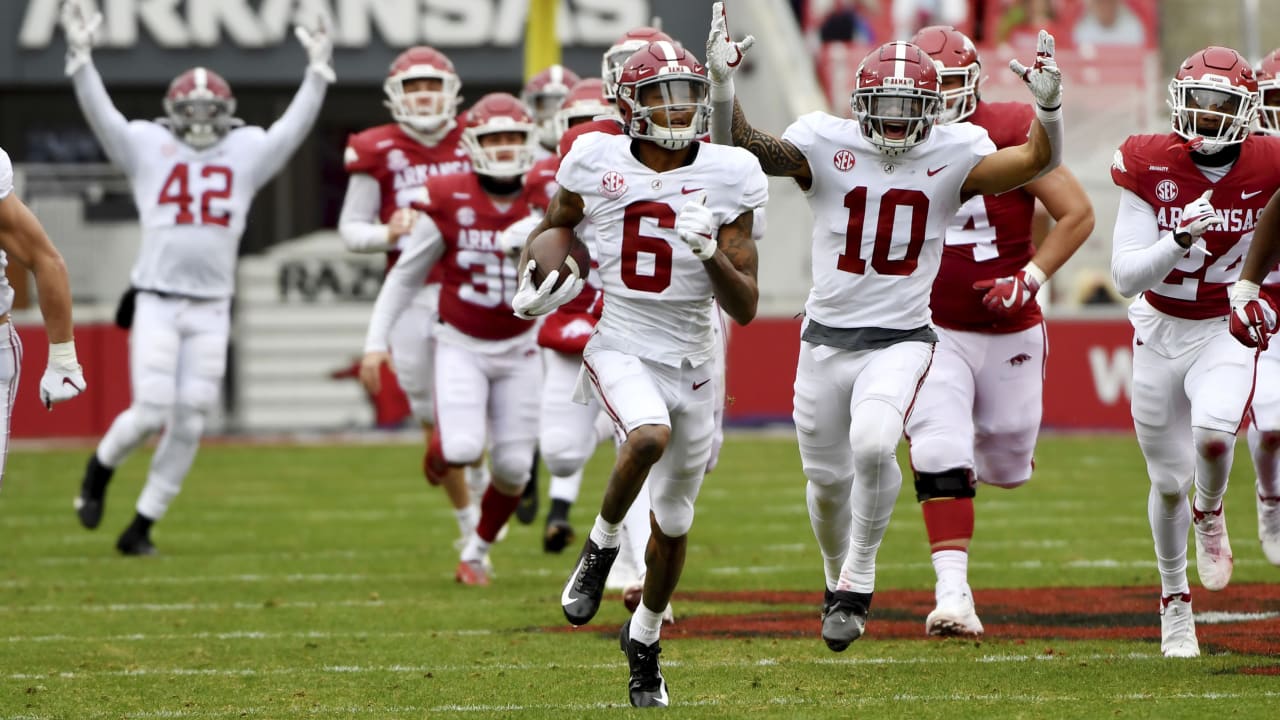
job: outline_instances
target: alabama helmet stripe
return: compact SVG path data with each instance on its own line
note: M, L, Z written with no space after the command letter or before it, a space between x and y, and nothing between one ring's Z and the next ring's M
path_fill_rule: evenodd
M894 77L905 77L905 64L907 43L898 41L895 45L895 54Z
M661 40L654 43L659 49L662 55L663 60L669 62L678 62L678 57L674 45L670 42L663 40Z

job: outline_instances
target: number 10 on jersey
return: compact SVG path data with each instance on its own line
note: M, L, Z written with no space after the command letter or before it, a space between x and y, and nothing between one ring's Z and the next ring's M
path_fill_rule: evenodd
M870 261L873 269L880 275L906 276L914 272L926 235L929 204L929 198L922 191L891 188L881 194ZM860 186L852 189L844 198L844 206L849 212L846 230L845 251L838 256L837 269L853 274L865 274L867 262L862 255L863 236L866 217L868 187ZM899 207L910 210L910 226L900 228L896 222ZM890 259L890 253L895 250L903 256L899 259ZM904 230L908 233L906 238L900 237Z

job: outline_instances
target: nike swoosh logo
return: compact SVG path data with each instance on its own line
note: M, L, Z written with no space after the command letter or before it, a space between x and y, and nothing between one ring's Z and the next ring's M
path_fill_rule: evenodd
M701 382L693 383L692 388L695 391L699 389L703 386L710 382L710 378Z
M69 378L62 378L62 385L70 385L74 389L78 391L82 391L82 388L78 386Z
M703 188L689 188L682 186L681 191L682 194L691 194L703 190Z
M581 558L576 565L573 573L566 583L562 592L562 607L566 607L573 603L574 599L570 594L580 571L582 563Z
M1240 197L1245 200L1249 199L1258 195L1263 191L1248 192L1250 193L1242 192Z
M927 174L930 178L948 167L950 165L945 165L935 169L931 169L927 170Z

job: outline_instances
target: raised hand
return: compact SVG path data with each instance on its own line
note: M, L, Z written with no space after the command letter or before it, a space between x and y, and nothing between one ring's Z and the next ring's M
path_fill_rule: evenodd
M317 14L314 26L309 28L301 24L295 25L295 35L308 54L309 63L308 67L329 83L333 83L336 78L332 65L333 43L330 33L331 21L326 13L322 12Z
M1209 188L1201 196L1184 207L1175 230L1175 239L1180 235L1189 236L1189 241L1179 243L1187 247L1203 236L1211 227L1223 225L1223 220L1217 214L1210 202L1213 190Z
M540 285L535 286L532 277L532 272L537 265L536 261L530 259L522 273L516 293L512 301L512 307L516 316L528 320L547 314L579 295L584 285L584 279L576 277L566 279L564 283L556 288L556 283L559 278L559 269L549 272Z
M1046 110L1055 110L1061 105L1062 83L1061 72L1056 63L1055 56L1055 41L1051 34L1042 29L1039 33L1037 47L1036 59L1031 67L1024 66L1016 59L1010 60L1009 68L1026 83L1039 106Z
M1243 345L1265 351L1269 345L1269 336L1275 333L1277 326L1277 312L1270 298L1260 295L1258 284L1245 280L1239 280L1230 288L1229 295L1232 310L1229 320L1229 332Z
M736 42L731 39L727 23L727 17L723 2L713 3L711 29L707 42L706 52L707 60L706 65L709 78L714 85L723 85L728 83L744 58L747 51L755 42L754 36L748 35L741 40Z
M679 236L690 248L694 255L703 261L711 260L718 248L717 236L718 230L714 214L706 204L706 191L700 191L696 196L687 202L679 211L676 218L675 228Z
M90 62L91 51L96 39L96 33L103 20L103 16L96 8L92 0L62 0L60 11L60 23L63 29L67 45L66 63L63 70L67 76L71 76L82 67Z

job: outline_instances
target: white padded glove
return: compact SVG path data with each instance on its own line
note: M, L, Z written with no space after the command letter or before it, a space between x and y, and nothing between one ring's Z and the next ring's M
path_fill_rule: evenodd
M1047 110L1057 109L1061 105L1062 87L1062 77L1054 56L1055 48L1054 37L1043 29L1039 31L1036 58L1031 68L1024 66L1016 59L1010 60L1009 68L1022 79L1028 86L1040 108Z
M537 264L533 259L528 261L521 276L517 291L512 301L512 307L516 316L528 320L547 314L579 295L585 283L583 278L568 278L559 288L553 288L559 276L559 270L554 270L547 274L540 286L534 286L532 273Z
M330 83L334 82L336 78L332 65L333 43L330 30L332 24L327 14L322 12L317 15L314 27L308 28L300 24L295 27L295 35L308 54L309 63L308 68Z
M706 206L706 191L700 191L696 196L687 202L678 212L675 225L675 229L682 240L688 244L694 255L703 261L711 260L718 248L718 227L713 211Z
M83 375L83 371L76 358L74 341L50 345L47 369L41 379L39 389L41 401L49 411L54 404L74 398L85 390L87 385Z
M60 22L66 39L67 49L64 71L68 77L73 75L82 67L91 61L91 51L96 39L96 33L103 20L103 16L96 8L92 0L63 0L60 10Z
M746 53L755 42L754 36L748 35L741 40L735 42L731 38L727 24L727 17L723 2L713 3L711 29L707 40L706 53L707 60L706 65L708 76L713 86L722 86L728 84L744 58Z
M1212 227L1222 225L1223 221L1217 214L1210 201L1213 190L1209 189L1201 196L1184 207L1175 231L1175 237L1180 234L1189 235L1193 244Z

